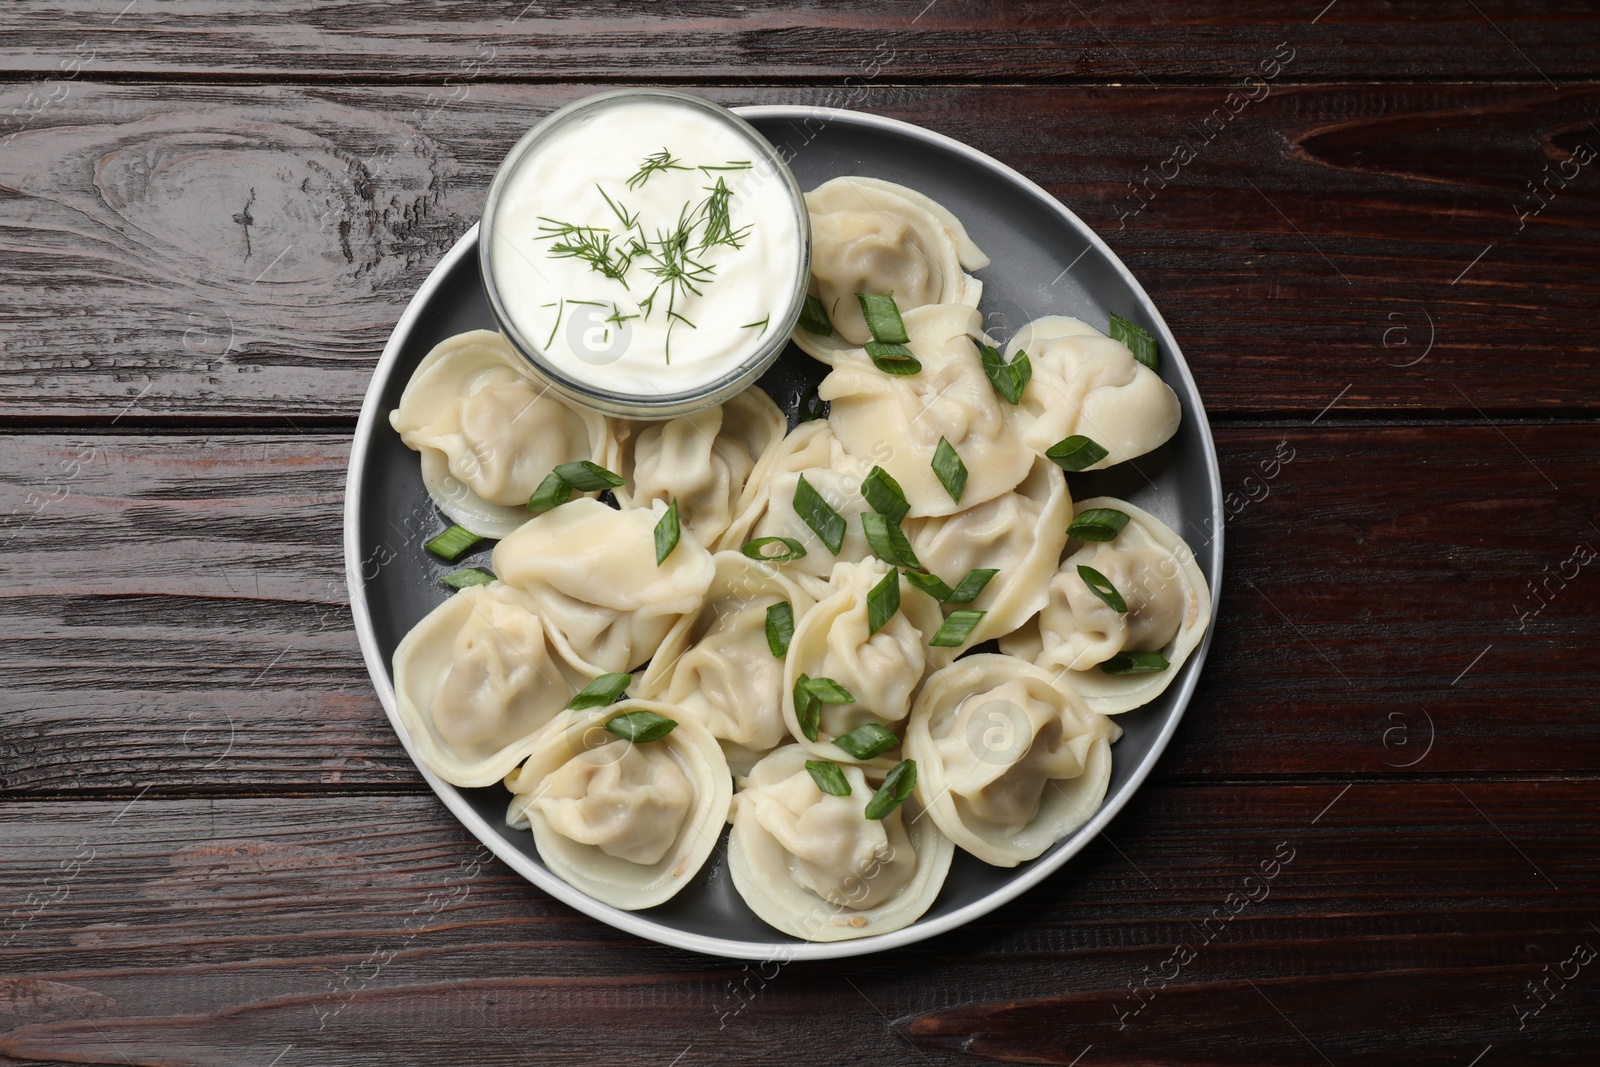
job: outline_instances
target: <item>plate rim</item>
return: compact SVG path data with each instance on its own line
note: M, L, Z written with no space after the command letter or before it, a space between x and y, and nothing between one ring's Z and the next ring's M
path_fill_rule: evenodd
M1194 405L1212 499L1212 536L1207 545L1215 575L1211 591L1211 617L1201 642L1189 657L1185 677L1177 681L1175 706L1120 793L1107 801L1059 847L981 898L947 914L883 934L835 942L760 943L687 932L599 902L533 862L476 812L457 788L442 780L420 762L396 710L394 691L377 640L367 600L357 529L369 446L380 420L387 425L378 403L409 335L444 278L476 251L479 223L474 223L441 258L407 304L374 367L354 431L345 487L343 544L350 608L363 660L390 725L417 770L446 807L478 841L523 878L574 909L624 932L672 947L728 959L791 961L848 958L903 947L955 930L1013 900L1059 870L1099 834L1143 786L1190 706L1214 636L1221 602L1224 523L1220 465L1205 405L1188 365L1159 308L1125 264L1089 225L1036 182L1000 161L954 138L905 121L853 110L806 105L765 104L731 108L743 118L838 121L925 141L994 172L1082 234L1142 301Z

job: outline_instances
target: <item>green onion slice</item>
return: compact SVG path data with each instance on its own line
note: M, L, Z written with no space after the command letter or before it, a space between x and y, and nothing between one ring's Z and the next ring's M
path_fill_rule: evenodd
M979 343L982 366L995 392L1011 405L1018 405L1032 374L1031 361L1025 351L1019 351L1012 361L1006 362L999 351L993 347Z
M980 568L969 571L945 599L945 602L958 605L970 603L978 597L993 577L998 573L998 569Z
M447 585L459 590L473 586L489 584L497 579L494 574L479 568L466 568L455 571L443 576L440 581Z
M1082 435L1071 435L1047 449L1046 457L1065 470L1073 472L1081 471L1097 463L1108 455L1107 450L1091 439Z
M935 647L959 647L967 642L971 634L987 612L982 610L959 609L950 614L928 643Z
M865 535L873 553L886 563L918 571L923 569L913 548L898 522L888 516L872 512L862 512L860 517Z
M860 760L868 760L880 755L900 744L900 739L883 726L876 723L866 723L835 739L832 743L853 757Z
M828 504L803 475L799 477L793 500L794 510L835 556L839 553L846 529L846 520Z
M869 357L877 368L884 373L899 376L913 375L921 371L922 366L908 348L901 344L887 343L874 340L866 343L864 347Z
M572 486L558 473L552 471L541 482L529 499L527 508L537 514L546 512L570 500L574 491Z
M1120 614L1125 614L1128 609L1125 600L1112 583L1100 572L1085 565L1077 565L1078 573L1089 589L1108 606Z
M799 321L800 327L808 332L824 336L832 335L833 329L824 305L817 296L806 295Z
M658 568L678 545L681 537L678 502L674 496L665 512L655 526L653 531L657 562Z
M754 539L742 546L741 551L746 557L757 560L776 563L788 562L805 556L808 550L797 540L786 537L771 536ZM776 553L768 553L764 551L769 545L782 544L784 549Z
M1113 313L1109 318L1109 336L1128 347L1137 360L1153 370L1158 369L1159 359L1159 351L1157 343L1152 334L1131 322Z
M633 680L633 675L626 673L608 673L600 676L574 695L566 708L573 710L579 710L613 704L620 698Z
M632 742L643 743L658 740L668 735L678 725L676 721L647 710L640 710L616 715L606 722L604 727L607 731Z
M929 572L908 570L904 572L904 577L912 586L942 602L948 602L953 592L950 586L935 575Z
M805 678L804 685L808 693L824 704L849 704L855 702L855 697L844 687L833 679L825 677Z
M1127 524L1131 518L1128 514L1117 509L1105 508L1084 510L1076 517L1067 530L1068 535L1085 541L1102 542L1113 540Z
M1171 664L1158 652L1148 651L1123 652L1100 664L1100 668L1104 673L1112 675L1124 675L1162 672L1169 668Z
M806 760L804 766L819 789L826 794L838 797L847 797L851 795L852 789L843 772L842 768L836 763L820 760Z
M817 741L820 720L821 704L846 704L854 702L853 694L831 678L812 678L802 673L796 680L793 695L798 723L806 740Z
M826 404L812 391L800 399L797 408L797 422L801 423L827 417Z
M936 475L953 500L959 503L968 477L968 469L946 437L941 436L933 457L931 464Z
M613 472L591 461L587 460L561 464L555 467L553 472L568 483L574 489L580 492L597 492L619 487L625 485L625 479Z
M899 572L891 569L879 583L873 587L868 596L867 607L869 634L874 634L879 630L900 610Z
M916 784L917 770L915 761L908 759L896 765L886 776L882 785L867 804L864 813L867 819L880 820L886 817L909 798Z
M769 606L766 611L765 630L766 639L770 650L774 656L781 659L785 657L794 632L794 619L792 605L786 601L780 601Z
M856 297L860 305L868 328L874 341L890 344L903 345L909 341L899 310L892 294L857 293Z
M861 494L872 510L897 522L903 521L909 511L909 503L899 483L881 467L875 465L861 484Z
M452 561L469 550L483 539L480 535L474 533L459 525L453 525L446 531L426 542L425 547L428 551L448 561Z

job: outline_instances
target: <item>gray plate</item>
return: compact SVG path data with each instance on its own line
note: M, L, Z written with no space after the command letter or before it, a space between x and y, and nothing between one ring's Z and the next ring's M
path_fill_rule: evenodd
M592 900L549 872L537 855L530 833L509 830L502 820L509 795L503 788L459 789L421 771L443 802L496 855L541 889L616 928L681 948L733 958L829 958L869 953L911 943L957 927L1009 901L1065 864L1120 810L1151 770L1191 697L1211 641L1222 568L1222 513L1218 462L1205 413L1181 351L1146 293L1111 251L1085 224L1032 182L1002 164L958 142L905 123L854 112L806 107L766 106L736 109L787 155L803 189L843 174L871 175L917 188L953 210L993 262L982 272L986 330L1002 339L1033 317L1069 313L1099 326L1114 311L1154 332L1161 344L1161 375L1181 399L1183 418L1175 439L1154 453L1113 470L1069 477L1074 499L1105 494L1128 499L1158 516L1191 543L1213 592L1213 627L1159 701L1117 718L1126 733L1114 747L1114 769L1105 805L1088 824L1034 861L1009 870L987 866L958 850L946 884L928 913L906 930L827 945L799 942L766 926L745 906L733 888L725 859L725 841L692 884L662 907L626 913ZM410 743L395 715L391 671L392 652L409 629L450 593L437 579L456 566L486 562L488 549L447 565L427 554L422 543L447 525L427 499L416 454L405 447L386 422L416 364L437 342L464 330L495 327L480 286L475 227L446 254L403 314L376 368L356 429L346 495L345 541L352 610L365 660L389 719L410 752ZM789 414L824 370L791 346L760 383Z

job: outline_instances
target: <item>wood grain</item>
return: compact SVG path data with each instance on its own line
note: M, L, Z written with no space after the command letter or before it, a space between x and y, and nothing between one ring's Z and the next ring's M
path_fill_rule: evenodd
M1033 177L1098 230L1145 284L1175 330L1213 417L1454 415L1593 415L1600 410L1600 363L1593 326L1600 248L1590 237L1600 217L1600 177L1576 161L1600 142L1589 122L1600 100L1593 86L1278 86L1252 104L1217 87L869 87L855 89L704 87L722 102L839 103L916 122L968 142ZM92 84L79 80L17 131L0 157L0 407L6 418L41 423L348 425L399 312L446 248L476 220L488 180L508 144L547 111L596 87L465 84L453 89ZM1198 153L1163 188L1180 143ZM28 86L0 92L0 113L26 101Z
M7 850L0 859L0 899L19 902L0 937L0 1054L25 1062L339 1064L449 1061L471 1048L475 1063L512 1064L792 1063L798 1046L819 1064L971 1063L955 1051L1009 1062L1067 1062L1093 1042L1087 1063L1219 1064L1214 1047L1242 1049L1231 1062L1311 1063L1296 1026L1337 1062L1465 1062L1492 1041L1509 1062L1580 1063L1600 1027L1593 964L1518 1031L1513 1006L1532 1000L1525 986L1599 936L1588 925L1600 878L1594 783L1491 784L1369 783L1354 786L1148 787L1099 840L1038 888L956 933L880 956L818 964L742 964L699 957L621 935L554 902L481 853L432 796L9 802ZM1172 982L1154 979L1180 944L1195 953ZM1287 1026L1247 984L1253 982L1291 1022Z
M1600 638L1597 561L1583 564L1579 545L1600 554L1600 430L1588 425L1342 427L1222 428L1218 435L1229 515L1220 624L1196 698L1158 771L1165 779L1276 774L1600 774L1600 672L1587 652ZM0 599L0 781L9 792L419 786L373 695L351 627L340 546L346 439L325 435L36 435L1 438L9 469L0 478L1 533ZM1197 546L1213 533L1199 526L1184 532Z
M26 5L11 16L0 65L11 71L57 75L76 56L93 76L406 79L437 80L474 74L498 79L643 81L796 80L819 82L878 77L891 81L1212 81L1237 79L1282 40L1304 47L1309 55L1296 77L1316 80L1517 79L1588 77L1600 66L1600 49L1582 29L1594 12L1578 0L1483 0L1474 10L1440 0L1408 3L1283 3L1157 0L1136 8L1104 3L982 3L970 0L892 0L872 5L766 0L731 7L708 0L579 3L508 0L480 4L355 2L330 5L308 0L252 0L234 5L202 0L127 5L99 0L51 0Z

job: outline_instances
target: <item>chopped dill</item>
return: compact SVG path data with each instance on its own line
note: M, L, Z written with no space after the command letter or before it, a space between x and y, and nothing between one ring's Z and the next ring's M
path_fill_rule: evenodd
M656 173L668 170L689 170L690 168L681 165L681 161L671 155L667 149L664 149L645 158L636 173L628 179L627 185L630 190L635 190L641 187Z
M764 332L768 325L770 320L770 314L760 321L744 324L739 328L749 328L760 327Z

